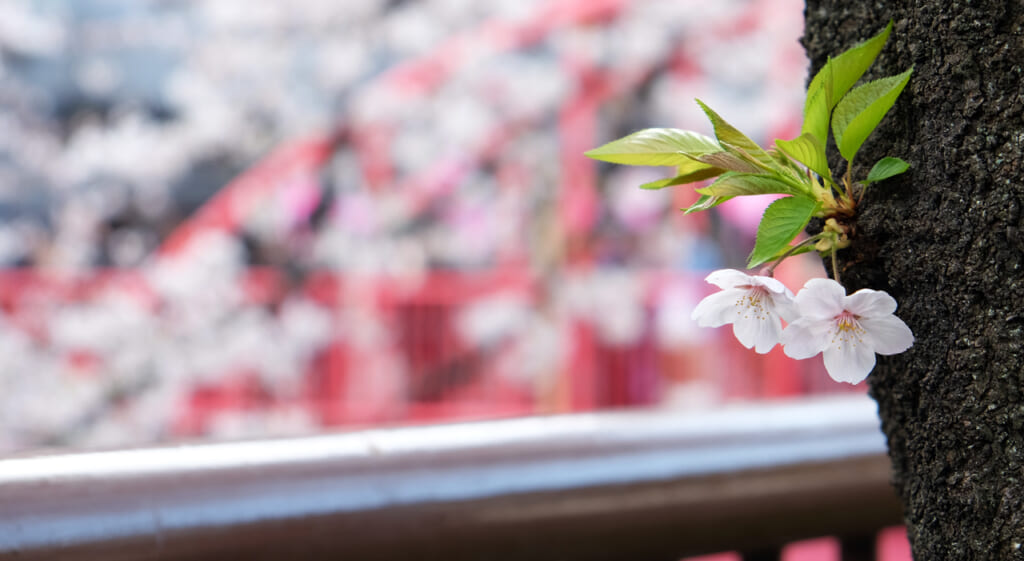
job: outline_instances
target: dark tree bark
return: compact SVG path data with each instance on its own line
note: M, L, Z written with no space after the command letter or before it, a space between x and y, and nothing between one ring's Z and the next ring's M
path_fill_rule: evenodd
M1024 559L1024 247L1024 73L1024 3L1020 0L807 0L804 43L815 71L833 54L875 34L892 18L895 30L868 78L897 74L913 64L915 72L896 107L856 157L862 173L884 154L902 157L913 165L908 173L870 188L859 208L854 246L839 253L841 279L849 291L869 287L888 291L901 304L898 313L917 335L914 347L902 355L881 358L869 379L871 395L877 400L892 459L895 484L905 504L910 539L916 560L979 559Z

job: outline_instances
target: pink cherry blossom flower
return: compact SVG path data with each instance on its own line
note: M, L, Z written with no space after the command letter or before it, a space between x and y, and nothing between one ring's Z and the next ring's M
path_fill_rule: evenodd
M904 352L914 343L914 336L906 324L893 314L897 307L896 301L884 291L862 289L849 296L841 285L832 279L811 279L795 297L799 318L788 325L781 336L785 354L795 359L805 359L822 352L826 369L833 380L855 384L865 379L876 364L875 354L889 355Z
M704 298L690 315L701 327L717 327L732 323L734 334L741 344L763 354L771 350L781 339L782 329L781 320L792 317L794 310L792 292L776 279L770 277L750 275L734 270L726 269L713 272L704 280L723 289Z

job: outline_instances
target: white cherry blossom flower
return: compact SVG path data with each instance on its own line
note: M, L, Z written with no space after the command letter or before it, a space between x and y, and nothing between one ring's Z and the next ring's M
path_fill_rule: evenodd
M736 270L726 269L713 272L704 280L723 289L704 298L690 315L701 327L717 327L732 323L735 337L745 346L763 354L771 350L781 339L782 330L781 319L789 320L794 312L792 292L779 281L771 277L748 275Z
M914 336L906 324L893 314L897 307L896 301L884 291L862 289L849 296L837 281L821 278L809 280L794 299L800 317L788 325L781 337L785 354L795 359L805 359L822 352L826 369L833 380L855 384L865 379L876 363L875 354L889 355L904 352L914 343Z

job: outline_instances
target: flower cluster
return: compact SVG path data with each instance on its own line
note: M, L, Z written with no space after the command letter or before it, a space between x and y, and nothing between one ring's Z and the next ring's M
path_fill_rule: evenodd
M842 285L831 279L811 279L795 296L779 281L771 277L751 275L728 269L713 272L705 280L723 290L702 299L691 315L701 327L717 327L732 323L735 335L742 345L763 354L781 342L786 355L798 359L810 358L821 352L827 372L836 381L854 384L864 380L875 365L875 354L890 355L906 351L914 342L913 334L906 324L894 315L897 305L896 301L884 291L862 289L848 296ZM788 325L783 329L783 319Z

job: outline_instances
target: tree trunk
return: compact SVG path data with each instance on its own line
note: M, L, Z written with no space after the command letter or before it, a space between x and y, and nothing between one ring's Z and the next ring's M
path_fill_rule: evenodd
M804 44L815 72L831 56L880 31L891 18L896 26L868 79L895 74L913 65L916 71L895 108L858 154L859 177L883 155L899 156L912 164L909 173L871 187L859 207L853 247L839 252L840 278L850 292L865 287L886 290L900 303L897 313L912 328L917 341L908 353L880 359L869 379L871 395L877 400L892 459L895 485L903 500L911 545L916 560L979 559L1024 559L1024 222L1021 211L1024 195L1024 4L1019 0L923 0L870 1L807 0Z

